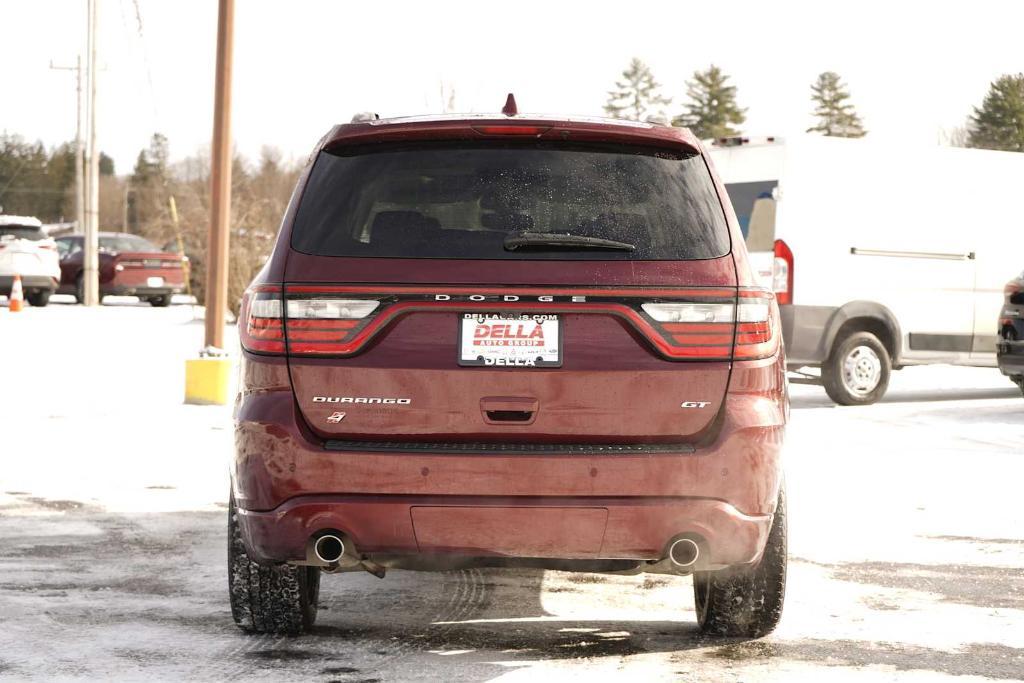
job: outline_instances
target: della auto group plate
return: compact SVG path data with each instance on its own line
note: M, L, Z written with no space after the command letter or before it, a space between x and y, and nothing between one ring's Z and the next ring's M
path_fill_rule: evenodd
M554 314L527 314L463 313L459 323L459 365L466 366L527 367L558 367L562 365L561 326L559 317Z

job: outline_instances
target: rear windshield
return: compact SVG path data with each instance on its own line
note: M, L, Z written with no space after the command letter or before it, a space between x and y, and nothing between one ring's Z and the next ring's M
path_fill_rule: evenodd
M33 226L21 226L8 225L4 226L0 226L0 239L6 238L11 239L22 239L36 241L44 239L46 236L41 228Z
M605 260L687 260L719 257L729 252L729 239L720 203L707 167L700 156L632 148L533 144L447 144L321 153L314 166L296 215L291 246L304 253L327 256L418 258ZM514 235L566 235L632 244L632 250L532 243L526 248L507 248L505 240Z
M99 237L99 246L100 250L114 253L121 252L160 252L161 250L152 243L145 239L137 236L129 235L121 235L109 237Z

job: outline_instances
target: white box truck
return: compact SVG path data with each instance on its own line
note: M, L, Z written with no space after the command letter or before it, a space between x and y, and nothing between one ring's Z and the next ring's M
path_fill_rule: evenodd
M794 139L725 138L712 145L711 157L726 186L758 275L775 289L780 304L789 368L821 368L821 381L832 400L845 405L874 403L884 394L891 370L917 364L944 363L994 367L998 320L1005 283L1024 267L1024 217L1021 210L1024 187L1024 154L936 146L915 148L876 143L869 139L843 139L808 135Z

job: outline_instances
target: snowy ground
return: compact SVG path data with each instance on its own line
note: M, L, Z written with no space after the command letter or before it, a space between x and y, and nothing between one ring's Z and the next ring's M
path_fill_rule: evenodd
M1024 679L1024 518L1019 499L1024 476L1024 399L996 370L935 367L898 372L884 404L854 409L833 407L818 387L795 386L787 455L791 524L791 572L784 620L775 635L756 642L704 641L695 630L689 579L474 570L441 574L391 573L384 582L367 575L324 576L321 613L315 634L298 638L251 637L236 631L228 614L225 569L226 458L232 446L230 408L182 406L183 361L202 345L202 326L187 305L158 309L122 302L95 310L60 303L15 314L0 310L0 679L451 681L619 680L827 681Z

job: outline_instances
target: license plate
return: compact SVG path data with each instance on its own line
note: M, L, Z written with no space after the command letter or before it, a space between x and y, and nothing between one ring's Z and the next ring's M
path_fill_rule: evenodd
M147 287L162 287L164 284L164 277L148 277L147 280Z
M559 317L553 314L492 314L466 313L460 318L459 339L459 366L535 367L558 367L562 365L562 358Z

